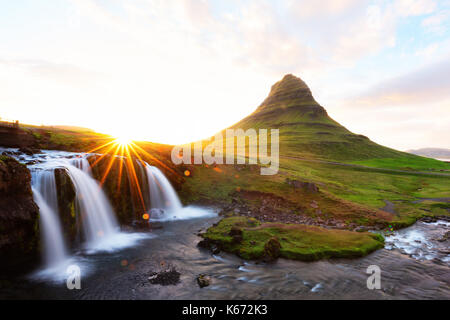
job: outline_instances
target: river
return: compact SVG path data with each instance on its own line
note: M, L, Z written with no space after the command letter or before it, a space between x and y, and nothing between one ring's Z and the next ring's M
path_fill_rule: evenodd
M432 223L419 222L388 237L385 248L359 259L336 259L313 262L304 262L281 259L273 263L256 263L243 260L233 255L222 253L216 255L195 246L201 238L196 234L221 218L212 213L208 217L162 222L162 228L151 232L151 237L144 237L133 246L113 252L92 254L80 252L73 258L81 264L81 289L68 290L64 281L56 282L43 281L27 275L9 279L6 286L0 289L0 298L7 299L450 299L450 268L448 242L437 241L450 228L448 223L443 221ZM179 284L163 286L149 283L148 278L151 273L160 271L172 265L181 274ZM381 290L369 290L366 285L367 277L366 270L369 265L378 265L381 270ZM200 273L211 276L211 285L200 289L195 280Z

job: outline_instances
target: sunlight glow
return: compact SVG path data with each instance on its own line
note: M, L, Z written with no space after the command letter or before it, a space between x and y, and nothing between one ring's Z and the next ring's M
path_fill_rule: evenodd
M93 153L94 151L97 153L97 157L90 167L95 168L100 162L107 161L103 164L106 168L99 185L103 186L116 162L117 159L125 157L125 161L118 161L118 167L119 173L117 177L117 187L116 192L120 192L120 189L123 183L122 179L123 171L126 170L128 175L131 179L131 190L134 195L140 202L143 212L145 212L146 208L144 199L138 178L139 168L136 167L141 165L145 162L149 162L153 164L156 164L165 169L172 174L179 175L174 170L166 165L157 158L134 142L127 135L121 135L115 137L110 141L94 148L85 153Z
M126 146L132 143L132 141L129 137L125 136L120 136L115 139L115 143L121 146Z

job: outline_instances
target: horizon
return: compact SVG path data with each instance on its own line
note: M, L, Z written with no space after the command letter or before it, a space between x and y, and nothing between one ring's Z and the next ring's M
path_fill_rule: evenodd
M380 1L328 0L323 8L307 2L229 2L225 4L213 1L151 2L122 1L109 3L90 0L50 2L19 1L3 3L0 36L2 47L0 58L0 83L4 89L0 96L2 117L36 125L85 127L101 133L164 144L180 144L207 138L232 125L253 112L269 93L270 87L289 72L306 81L317 102L325 108L330 116L352 132L368 136L374 142L400 150L427 148L449 148L450 116L447 111L450 103L450 39L449 35L450 3L425 0Z

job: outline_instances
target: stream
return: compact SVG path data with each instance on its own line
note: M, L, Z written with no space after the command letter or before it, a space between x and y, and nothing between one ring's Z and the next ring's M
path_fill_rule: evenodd
M87 255L80 254L74 258L81 262L81 290L68 290L65 281L57 282L40 281L26 276L11 280L7 288L0 289L0 298L7 299L450 299L450 268L448 246L439 247L434 239L450 229L448 223L440 221L433 223L418 222L413 226L395 233L387 239L385 248L359 259L336 259L313 262L304 262L281 259L273 263L256 264L225 253L214 255L207 250L195 246L200 239L196 234L220 219L208 208L190 208L190 210L210 210L211 217L162 222L163 228L153 231L151 237L144 237L135 246L112 252ZM172 265L181 274L179 284L165 286L152 284L147 280L150 274L167 268ZM381 290L368 290L366 284L367 277L366 270L369 265L378 265L381 269ZM200 274L208 274L212 280L211 286L200 288L196 282L196 277Z

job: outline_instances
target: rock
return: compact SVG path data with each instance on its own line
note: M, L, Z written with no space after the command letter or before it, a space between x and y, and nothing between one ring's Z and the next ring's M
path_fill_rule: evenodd
M164 211L163 209L157 208L151 208L149 212L150 218L154 219L158 219L163 217L165 212Z
M272 261L277 259L280 255L280 253L281 245L276 237L273 237L268 240L264 246L264 252L265 260Z
M2 154L2 155L7 156L18 156L22 153L19 152L11 151L4 151Z
M450 239L450 231L448 231L442 236L443 237L437 240L437 241L442 242L444 242Z
M239 228L235 226L233 226L230 231L229 234L231 236L239 235L242 236L242 229Z
M155 280L157 278L158 274L156 274L156 273L148 277L148 280L151 281Z
M239 243L243 241L243 233L241 229L237 227L233 226L235 227L232 227L229 233L230 237L231 235L233 239L233 242L238 243Z
M319 188L313 183L309 182L303 182L296 180L292 180L288 178L286 179L286 183L287 183L297 189L301 189L304 191L311 193L315 193L319 192Z
M359 226L357 227L352 231L359 232L364 232L368 231L368 228L363 226Z
M211 281L211 278L208 276L204 274L200 274L197 278L197 282L200 288L202 288L210 285Z
M234 244L235 243L240 243L244 240L243 239L242 235L235 235L233 236L232 236Z
M198 247L206 249L210 249L212 245L212 244L209 239L203 239L197 243L197 245Z
M58 210L64 236L68 241L71 246L74 245L79 244L80 239L77 235L81 227L81 219L77 218L76 209L76 194L75 187L70 176L65 168L55 168L54 172L55 176L55 181L57 190Z
M25 261L30 261L38 256L39 242L39 209L33 200L31 188L31 174L27 168L14 159L7 156L0 156L0 262L1 260L0 268L7 268L14 265L21 266L30 265Z
M426 217L421 218L421 221L428 223L436 222L437 220L437 218L433 217L426 216Z
M33 155L35 153L41 153L41 150L33 148L27 147L23 147L19 149L20 152L25 154L28 155Z
M220 249L219 247L215 245L211 245L211 246L210 248L212 253L215 254L219 254L221 250Z
M165 286L170 285L175 285L179 283L180 278L180 274L173 266L172 268L159 272L160 273L154 272L149 275L148 280L151 284L157 284Z

